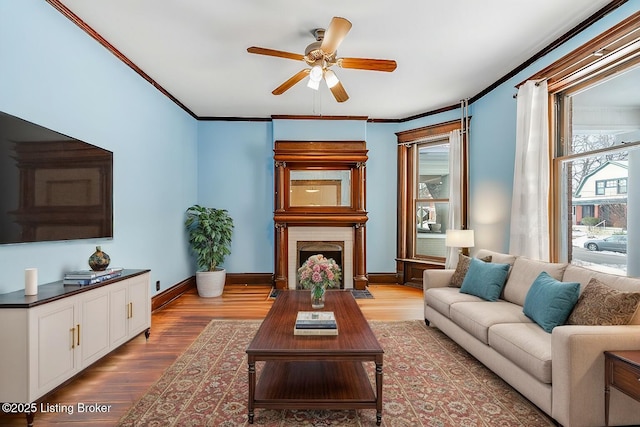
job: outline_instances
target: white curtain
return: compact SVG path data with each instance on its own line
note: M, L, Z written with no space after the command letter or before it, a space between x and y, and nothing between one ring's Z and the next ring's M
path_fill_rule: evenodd
M461 184L462 174L462 138L459 130L453 130L449 136L449 204L448 229L460 229L462 225L461 213L462 211L462 188ZM458 260L459 248L447 247L445 266L447 269L456 267Z
M548 91L546 81L540 82L528 81L519 88L517 99L517 113L516 146L511 217L510 244L509 253L519 255L541 260L549 260L549 167L548 114Z

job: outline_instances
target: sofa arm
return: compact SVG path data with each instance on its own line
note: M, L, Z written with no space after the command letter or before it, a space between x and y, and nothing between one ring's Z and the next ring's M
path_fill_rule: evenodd
M576 426L604 426L604 351L613 350L630 350L640 348L640 325L606 326L585 326L565 325L554 328L552 332L552 384L553 388L552 405L552 417L565 427ZM640 424L640 404L621 394L611 401L610 425Z
M428 269L423 271L423 292L431 288L442 287L447 287L449 284L452 276L455 271L454 269Z

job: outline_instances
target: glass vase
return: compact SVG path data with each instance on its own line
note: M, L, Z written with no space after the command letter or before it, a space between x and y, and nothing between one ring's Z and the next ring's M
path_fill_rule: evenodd
M324 308L326 289L326 285L314 285L311 289L311 304L313 309L319 309Z

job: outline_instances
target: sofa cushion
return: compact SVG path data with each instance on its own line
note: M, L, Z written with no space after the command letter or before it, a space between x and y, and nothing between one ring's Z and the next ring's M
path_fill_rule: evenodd
M474 256L480 259L491 255L492 261L490 262L505 264L513 265L518 256L493 251L486 249L480 249Z
M454 287L460 288L468 270L472 258L462 254L459 254L458 263L454 272L451 279L449 286ZM485 262L492 262L492 258L490 255L479 259Z
M518 257L514 263L510 273L509 278L504 288L503 298L518 305L523 306L529 289L540 273L544 271L557 280L562 280L564 271L567 265L563 263L553 263L531 259L524 257Z
M458 288L445 287L443 288L433 288L426 290L425 297L426 304L448 318L450 318L450 306L455 303L462 302L479 302L484 301L480 298L472 295L461 293Z
M577 325L603 325L607 326L616 325L627 325L638 308L640 301L640 292L622 292L612 288L604 284L597 279L593 278L585 287L567 321L568 324Z
M501 323L532 323L532 321L526 317L522 311L522 307L505 301L500 300L495 302L482 301L480 302L461 302L452 304L450 308L450 318L460 327L485 344L488 344L488 331L491 326Z
M543 383L550 384L552 380L551 334L546 333L536 323L500 323L492 326L489 330L489 345L499 353Z
M640 278L635 278L604 273L573 265L570 265L566 268L562 281L576 281L582 284L582 292L586 287L586 286L592 278L596 278L601 282L606 285L617 290L627 292L640 292ZM629 324L640 324L640 310L637 310Z
M542 327L545 331L550 333L554 327L564 324L577 302L580 291L580 284L577 282L561 282L553 278L547 273L542 271L531 286L526 296L523 311L525 315L533 320Z
M461 287L460 292L477 296L489 301L497 301L501 293L504 286L509 268L509 264L487 263L475 258L471 258L470 265Z

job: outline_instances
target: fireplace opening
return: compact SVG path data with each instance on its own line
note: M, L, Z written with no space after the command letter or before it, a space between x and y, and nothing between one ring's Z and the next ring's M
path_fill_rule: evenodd
M330 241L326 242L314 241L297 241L297 268L300 268L309 257L314 255L321 254L327 259L332 258L340 268L342 272L340 282L340 289L344 289L344 269L343 265L344 243L343 241ZM301 286L297 282L297 274L296 276L296 288L300 290Z

